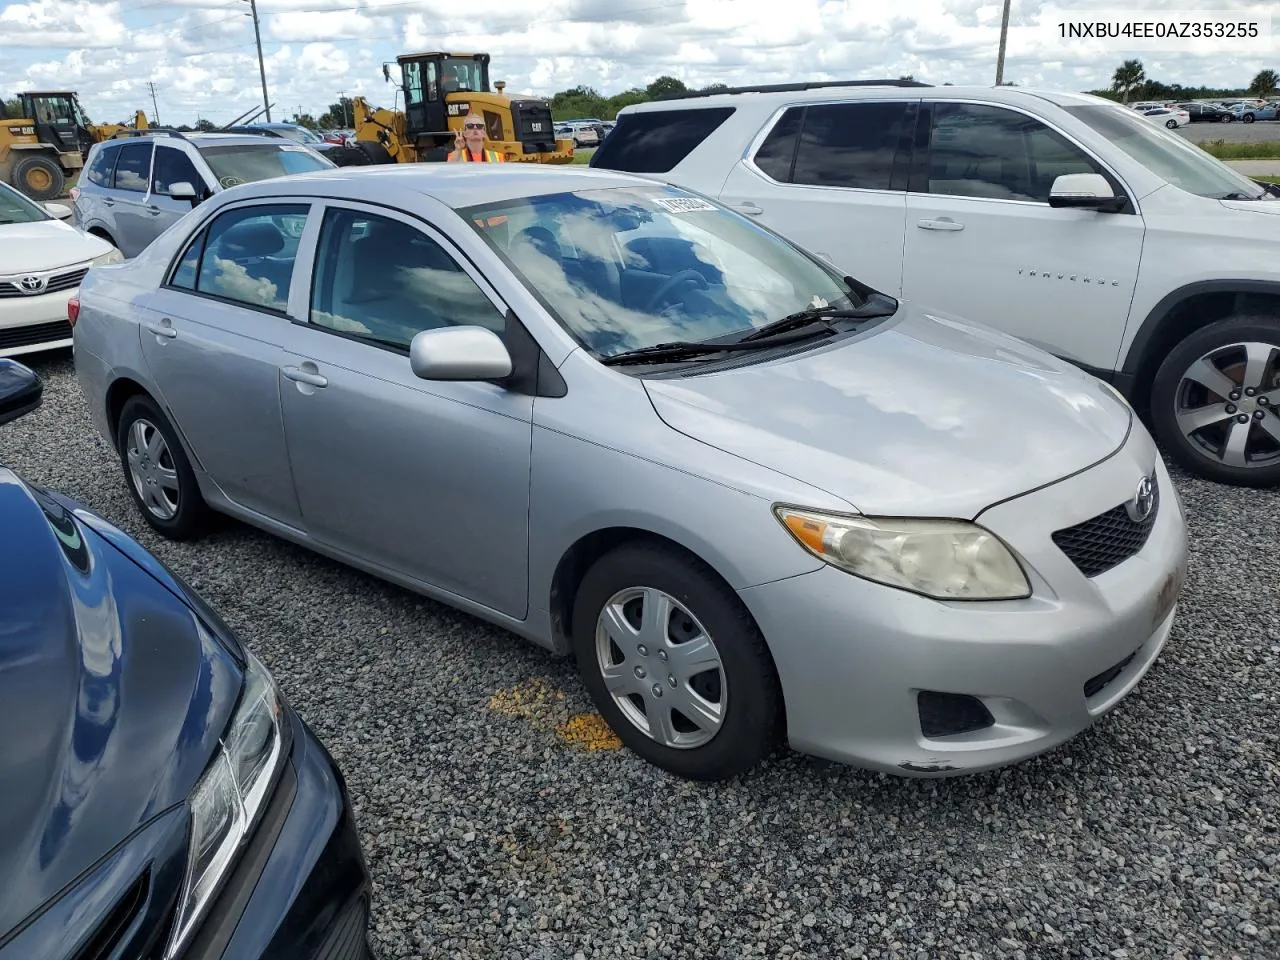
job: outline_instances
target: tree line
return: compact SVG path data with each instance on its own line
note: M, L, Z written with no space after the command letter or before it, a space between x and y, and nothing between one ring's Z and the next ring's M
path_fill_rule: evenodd
M1127 104L1131 98L1138 101L1157 100L1179 100L1224 99L1243 96L1266 97L1274 95L1280 87L1280 78L1275 70L1265 69L1258 72L1246 88L1218 88L1202 86L1192 87L1174 83L1167 83L1147 77L1143 63L1135 58L1123 62L1113 73L1111 87L1087 92Z

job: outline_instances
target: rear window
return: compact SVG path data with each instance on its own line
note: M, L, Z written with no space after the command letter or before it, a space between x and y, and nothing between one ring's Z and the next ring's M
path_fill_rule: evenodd
M199 146L199 151L221 186L227 188L240 184L335 167L333 163L306 147L290 143L263 143Z
M618 117L617 125L591 159L590 166L630 173L666 173L674 168L724 122L734 111L734 107L715 107L711 108L637 112Z

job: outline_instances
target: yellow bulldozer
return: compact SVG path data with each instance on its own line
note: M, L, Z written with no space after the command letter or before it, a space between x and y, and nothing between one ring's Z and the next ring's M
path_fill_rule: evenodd
M13 185L26 196L38 201L52 200L62 195L68 179L78 173L92 144L109 138L122 130L150 127L145 113L138 110L131 124L91 124L80 107L76 92L67 91L43 92L27 91L18 94L18 118L0 118L0 180Z
M400 55L396 60L401 76L394 109L373 107L362 97L353 98L355 145L373 164L445 161L466 116L475 111L486 121L486 148L502 154L507 162L570 163L573 159L573 139L556 140L549 103L538 98L506 96L502 81L490 86L488 54L431 52ZM383 77L391 83L390 62L383 65Z

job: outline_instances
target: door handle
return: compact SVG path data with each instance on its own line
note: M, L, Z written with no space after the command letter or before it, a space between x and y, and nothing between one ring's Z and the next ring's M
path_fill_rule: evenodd
M107 197L102 199L102 203L107 207L111 207L115 205L115 200L109 197Z
M145 328L156 336L173 339L177 337L177 332L172 326L171 322L168 318L164 318L160 323L144 323Z
M731 205L738 211L753 216L763 214L764 209L754 202L751 201L735 202Z
M917 226L922 229L940 231L959 231L964 229L964 225L955 221L947 216L935 219L924 219L918 221Z
M146 209L150 214L155 215L159 215L162 211L158 206L154 205L147 205Z
M287 366L282 368L282 372L285 377L296 382L320 388L327 386L327 378L320 374L303 369L297 366Z

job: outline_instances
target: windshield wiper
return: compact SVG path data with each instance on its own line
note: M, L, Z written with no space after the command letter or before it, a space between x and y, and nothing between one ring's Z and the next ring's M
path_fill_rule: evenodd
M784 333L829 320L844 319L869 319L893 315L897 308L897 301L874 292L863 304L855 308L818 307L802 310L765 325L739 338L735 343L742 344L763 340Z
M1238 201L1249 201L1259 199L1259 197L1250 196L1240 192L1232 192L1220 197L1221 200Z
M667 360L678 361L741 348L737 342L721 343L686 341L666 342L622 352L602 358L600 362L606 365L619 365L633 363L659 362Z

